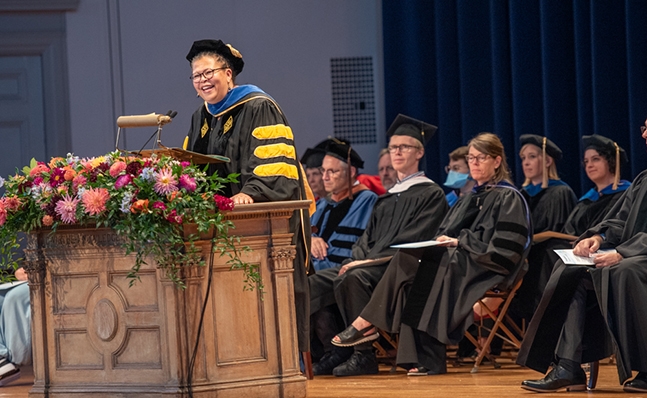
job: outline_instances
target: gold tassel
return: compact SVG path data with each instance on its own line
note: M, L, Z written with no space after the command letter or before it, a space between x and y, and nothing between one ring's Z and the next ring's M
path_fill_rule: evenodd
M548 186L548 168L546 154L546 146L547 138L543 137L542 151L543 165L542 184L542 188L547 188Z
M353 195L352 191L353 185L352 181L351 168L351 148L349 145L348 148L347 160L348 168L348 181L349 191L348 198L352 201L353 199Z
M612 190L617 190L619 184L620 178L620 149L616 142L614 142L614 145L616 150L615 159L616 159L615 170L614 182L613 183Z

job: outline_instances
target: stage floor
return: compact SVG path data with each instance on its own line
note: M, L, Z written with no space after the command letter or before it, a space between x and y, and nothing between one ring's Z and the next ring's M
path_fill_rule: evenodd
M510 363L503 363L502 369L494 369L490 366L484 364L477 374L470 374L471 366L449 367L447 374L435 376L408 377L403 370L399 370L394 374L390 374L390 367L381 365L379 375L370 376L339 378L331 376L321 376L307 382L307 398L374 398L387 397L391 398L402 397L412 398L423 397L482 397L487 396L500 398L525 396L550 397L585 397L592 398L615 397L643 397L647 398L647 394L634 394L624 393L618 381L615 365L604 364L600 366L600 375L598 379L598 387L592 392L583 392L544 394L539 395L523 390L519 387L522 380L542 377L537 373ZM33 382L33 374L30 367L24 367L22 378L8 386L0 387L0 398L26 398Z

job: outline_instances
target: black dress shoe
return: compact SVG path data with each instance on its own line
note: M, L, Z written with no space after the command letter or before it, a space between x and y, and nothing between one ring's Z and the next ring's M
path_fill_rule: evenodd
M538 392L555 392L560 390L573 391L582 391L586 390L586 374L580 367L574 372L570 372L558 364L542 379L538 380L527 380L523 381L521 387L527 390Z
M644 393L647 392L647 372L639 372L635 378L631 380L624 384L623 390L627 392L640 392Z
M350 358L342 364L336 367L333 371L333 375L341 377L342 376L350 376L363 375L378 374L379 372L377 360L373 351L354 351Z
M377 339L379 336L378 332L376 331L367 335L364 334L375 328L373 325L369 325L369 326L361 330L357 330L354 326L351 325L335 337L339 337L339 341L337 341L333 338L331 342L334 345L341 347L350 347L354 346Z
M335 347L334 349L324 354L324 355L318 362L313 365L313 373L315 376L320 375L332 375L334 368L343 363L352 355L353 350L350 348L339 348Z

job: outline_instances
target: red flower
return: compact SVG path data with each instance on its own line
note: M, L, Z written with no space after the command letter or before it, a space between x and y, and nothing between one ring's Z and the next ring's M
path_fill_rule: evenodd
M221 195L214 195L214 200L218 209L222 211L233 210L234 208L234 203L231 199Z
M181 224L183 220L182 217L183 216L178 215L175 209L171 211L167 217L167 220L172 223Z
M61 168L56 168L54 169L53 169L50 176L49 185L52 187L56 187L65 181L65 170Z

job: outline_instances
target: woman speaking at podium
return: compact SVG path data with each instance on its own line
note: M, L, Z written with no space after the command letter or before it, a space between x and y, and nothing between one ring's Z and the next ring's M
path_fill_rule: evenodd
M184 142L184 149L200 153L221 155L229 158L231 162L212 165L210 170L224 177L232 173L240 173L239 182L230 184L225 187L224 193L232 198L235 204L306 199L306 187L304 175L296 156L293 134L285 116L277 103L261 89L253 85L236 85L236 78L243 71L244 63L241 53L232 46L219 40L200 40L194 42L186 58L190 63L192 71L190 77L197 95L205 101L192 116L191 128ZM297 248L294 277L296 309L300 351L309 351L309 305L307 275L309 268L307 250L310 234L309 216L305 210L295 212L290 221L291 229L294 234L293 243Z

